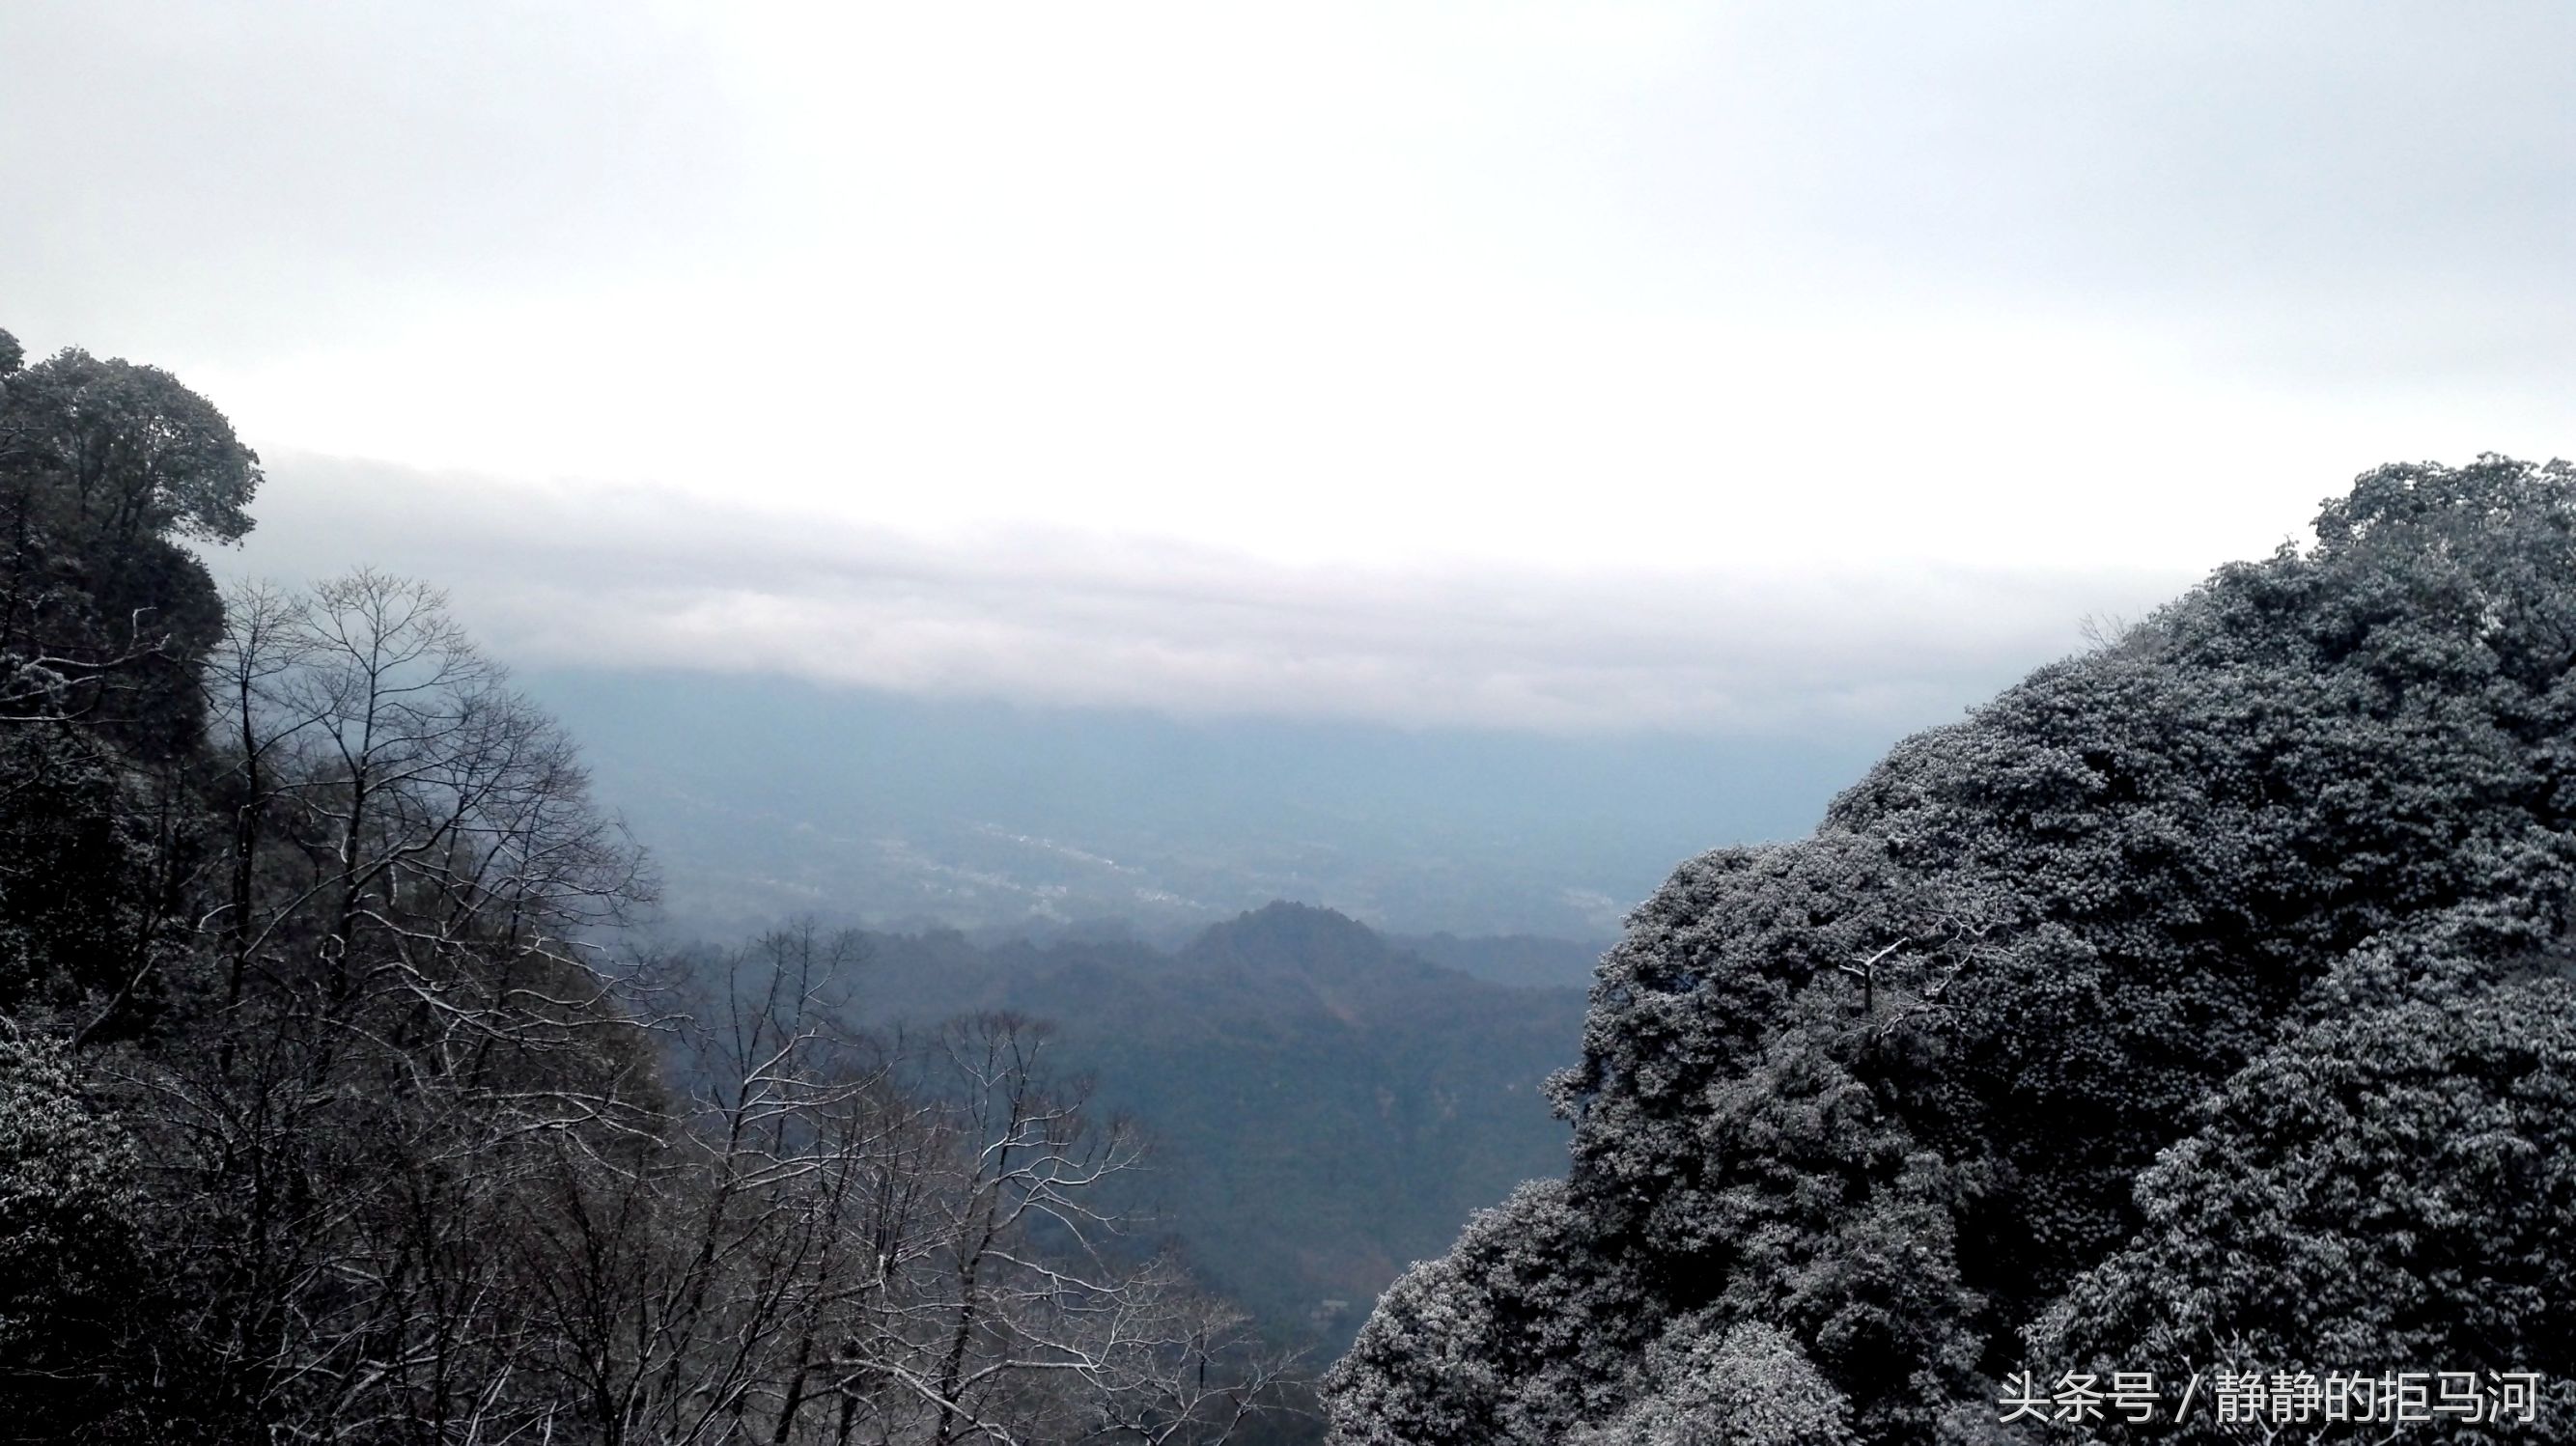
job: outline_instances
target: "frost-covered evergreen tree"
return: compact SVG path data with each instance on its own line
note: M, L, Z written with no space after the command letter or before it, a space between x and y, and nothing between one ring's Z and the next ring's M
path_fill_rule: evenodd
M2042 1376L2077 1368L2149 1370L2171 1381L2222 1370L2326 1374L2360 1368L2543 1373L2551 1383L2533 1424L2458 1439L2561 1441L2576 1424L2576 1238L2576 990L2561 961L2545 957L2503 970L2452 954L2438 942L2410 940L2364 951L2331 982L2320 1018L2259 1057L2195 1111L2196 1129L2139 1177L2143 1230L2075 1283L2028 1332ZM2197 1434L2158 1422L2154 1440L2223 1440L2205 1424Z
M1848 1404L1784 1331L1757 1323L1740 1324L1716 1336L1702 1334L1687 1320L1666 1333L1646 1353L1631 1402L1606 1423L1578 1428L1566 1438L1567 1446L1833 1446L1849 1438Z
M2039 671L1959 723L1910 738L1836 803L1813 839L1691 860L1637 915L1598 973L1581 1066L1559 1081L1558 1104L1575 1122L1574 1158L1543 1233L1494 1288L1495 1220L1398 1285L1329 1392L1344 1441L1438 1442L1447 1422L1541 1423L1510 1439L1557 1440L1577 1424L1608 1429L1658 1397L1645 1345L1683 1322L1707 1338L1754 1325L1781 1331L1848 1404L1857 1437L1884 1442L1992 1436L1995 1378L2022 1362L2022 1331L2154 1218L2184 1218L2138 1179L2220 1093L2322 1007L2332 976L2368 944L2438 927L2453 958L2499 961L2546 945L2562 931L2576 844L2576 472L2488 457L2468 467L2402 466L2370 473L2319 516L2316 544L2229 568L2104 647ZM2452 1203L2467 1218L2512 1208L2473 1189ZM1389 1408L1434 1398L1441 1411L1416 1419ZM2150 1177L2189 1193L2189 1174Z
M11 1410L0 1437L13 1440L75 1439L83 1430L143 1432L122 1398L129 1377L149 1374L141 1343L153 1284L143 1261L137 1222L141 1212L140 1171L130 1136L82 1099L79 1069L60 1046L44 1040L0 1037L0 1263L0 1398Z

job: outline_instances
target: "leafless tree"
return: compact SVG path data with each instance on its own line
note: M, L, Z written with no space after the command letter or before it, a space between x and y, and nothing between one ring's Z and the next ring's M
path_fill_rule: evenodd
M1126 1236L1112 1187L1141 1160L1140 1139L1054 1070L1045 1029L1006 1015L962 1021L923 1038L878 1040L856 1026L851 993L865 975L854 939L793 927L727 953L608 960L608 934L650 890L648 871L613 820L592 806L571 744L472 647L433 588L363 571L302 596L240 591L207 677L229 846L201 932L215 955L190 1047L135 1053L121 1064L145 1164L187 1211L160 1228L210 1414L300 1441L442 1443L908 1443L1223 1440L1276 1390L1281 1364L1259 1357L1238 1316Z

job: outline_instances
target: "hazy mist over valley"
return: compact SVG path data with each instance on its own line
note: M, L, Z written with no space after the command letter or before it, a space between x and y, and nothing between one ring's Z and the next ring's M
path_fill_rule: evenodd
M933 922L978 931L1120 921L1164 941L1275 899L1325 904L1397 933L1532 934L1606 945L1624 916L1681 858L1718 844L1792 837L1811 828L1830 795L1887 740L1555 737L1278 721L1212 720L900 696L777 680L536 671L520 680L582 738L597 787L654 846L668 873L663 910L675 927L730 933L800 911L843 922ZM744 717L759 718L758 747L741 746Z

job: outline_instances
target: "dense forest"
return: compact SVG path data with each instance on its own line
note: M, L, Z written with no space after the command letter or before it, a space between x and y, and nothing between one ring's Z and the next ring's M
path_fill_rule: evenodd
M1684 862L1577 993L1483 981L1318 908L1265 908L1169 952L1112 940L1017 946L788 926L731 948L655 943L653 865L591 792L571 741L459 628L432 586L363 570L302 590L217 587L194 549L244 537L262 472L219 411L163 371L71 351L31 363L0 342L0 1440L244 1442L1249 1442L1316 1430L1278 1318L1338 1345L1378 1285L1488 1199L1447 1251L1397 1275L1321 1383L1320 1426L1346 1446L2345 1440L2566 1441L2576 1434L2576 1019L2576 468L2504 460L2381 468L2323 508L2312 543L2224 569L2178 601L1888 754L1805 839ZM2417 1372L2423 1424L2328 1406Z
M262 472L219 411L161 370L68 351L33 364L0 339L0 1149L0 1439L31 1441L697 1442L1238 1441L1276 1395L1284 1361L1123 1215L1121 1186L1145 1161L1141 1138L1056 1062L1047 1029L1013 1013L976 1012L915 1032L870 1031L856 1015L845 942L790 928L736 949L659 954L620 929L655 893L647 860L589 794L570 740L465 637L432 587L362 570L302 592L250 587L222 597L192 547L242 538Z
M1511 988L1435 963L1332 910L1276 903L1205 931L1169 954L1127 938L976 944L955 930L857 935L859 1017L881 1029L994 1010L1048 1021L1059 1060L1096 1081L1095 1103L1130 1115L1155 1143L1149 1166L1131 1179L1136 1216L1173 1235L1199 1275L1249 1311L1264 1333L1323 1359L1345 1347L1373 1301L1405 1264L1442 1251L1473 1211L1527 1177L1563 1168L1566 1132L1541 1103L1545 1077L1577 1059L1584 996L1573 988ZM1427 940L1418 945L1500 973L1522 963L1508 940Z
M1569 1170L1519 1189L1389 1291L1326 1387L1335 1439L1347 1443L1637 1443L2576 1439L2576 992L2566 935L2576 864L2576 469L2489 457L2465 467L2388 466L2323 507L2312 544L2239 565L1949 725L1909 738L1838 799L1809 839L1694 858L1639 910L1594 983L1581 1063L1551 1085L1575 1132Z

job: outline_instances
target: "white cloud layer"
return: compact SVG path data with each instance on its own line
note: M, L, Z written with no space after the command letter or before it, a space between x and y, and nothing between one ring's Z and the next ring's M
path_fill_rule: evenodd
M2030 667L2075 648L2086 614L2137 614L2190 581L2180 573L1898 566L1579 571L1492 565L1447 568L1292 565L1200 547L1044 527L935 538L830 520L756 515L668 491L515 484L304 456L274 458L260 526L243 548L213 555L220 573L298 581L362 564L427 577L451 589L460 613L505 657L518 663L776 673L901 691L1204 713L1549 730L1775 730L1823 725L1885 732L1938 720Z

